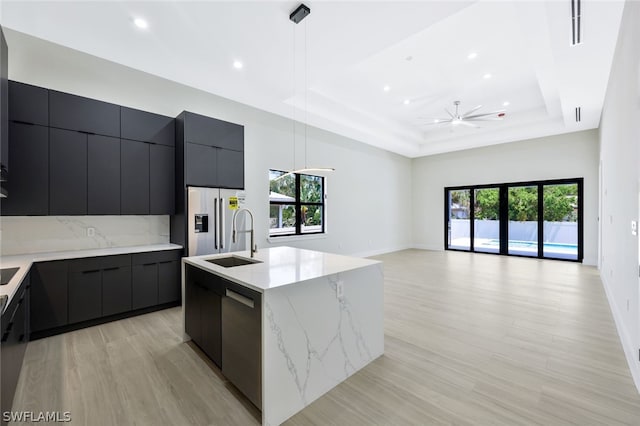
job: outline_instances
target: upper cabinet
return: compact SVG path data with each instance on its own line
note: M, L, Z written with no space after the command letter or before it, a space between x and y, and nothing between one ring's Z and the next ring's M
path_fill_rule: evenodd
M121 107L121 137L124 139L147 142L174 147L175 143L175 119L173 118L125 107Z
M3 196L7 193L4 183L8 170L9 145L8 132L8 49L1 26L0 27L0 190Z
M243 126L216 119L185 111L182 115L184 122L184 141L192 143L239 151L244 151L244 128Z
M49 94L49 125L52 127L83 132L87 133L107 136L120 137L120 106L113 104L56 91L50 89Z
M182 157L184 163L178 166L178 170L184 172L178 177L180 181L177 187L182 188L189 186L216 187L238 189L244 189L244 127L240 125L184 111L177 117L176 149L180 151L177 157L179 162Z
M49 91L43 88L13 81L9 81L9 120L19 122L47 126L49 125Z

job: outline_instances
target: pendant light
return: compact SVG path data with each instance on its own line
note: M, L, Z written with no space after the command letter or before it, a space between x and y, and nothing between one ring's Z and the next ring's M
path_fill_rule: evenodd
M294 174L301 173L315 172L318 173L335 171L335 169L330 167L308 167L307 162L307 153L308 149L307 138L307 93L308 89L307 84L307 24L305 24L304 31L304 80L304 140L304 167L299 169L295 169L295 146L296 142L295 119L295 110L296 112L295 100L293 103L294 108L293 127L293 170L283 174L273 179L275 181ZM301 4L290 14L289 19L297 25L307 16L310 14L310 8L303 4ZM293 58L294 66L294 92L295 90L295 53L296 49L295 36L295 26L294 28L294 54Z

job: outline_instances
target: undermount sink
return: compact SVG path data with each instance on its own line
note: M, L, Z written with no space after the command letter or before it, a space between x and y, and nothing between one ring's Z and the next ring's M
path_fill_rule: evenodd
M234 256L226 256L224 257L220 257L211 259L207 259L206 261L226 268L246 265L258 263L263 263L258 260L250 259Z

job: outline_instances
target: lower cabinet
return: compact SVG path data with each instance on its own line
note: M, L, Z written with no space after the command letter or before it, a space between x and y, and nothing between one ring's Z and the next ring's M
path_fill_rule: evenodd
M190 265L185 265L185 331L192 339L219 368L222 364L221 331L221 300L224 289L221 278Z
M185 267L185 331L191 338L214 363L221 368L222 374L242 392L255 405L260 409L262 402L262 353L261 349L262 329L261 294L188 264Z
M133 309L139 309L151 306L177 302L181 299L180 260L181 258L180 251L175 250L154 252L136 254L132 255L133 282L132 297Z
M1 390L0 394L1 404L1 412L4 413L11 410L14 396L28 340L30 324L29 318L30 300L30 276L28 273L20 285L16 294L2 316L1 320L2 338L0 345ZM2 425L6 424L2 418Z
M115 315L119 315L145 308L150 308L179 302L181 297L180 262L181 250L161 251L76 259L36 263L32 269L32 307L30 311L31 331L33 338L54 334L73 328L81 327L83 322L100 320Z
M35 264L31 271L31 307L30 311L31 333L37 332L67 325L69 323L68 316L68 262L63 260L61 261L55 261L39 263Z

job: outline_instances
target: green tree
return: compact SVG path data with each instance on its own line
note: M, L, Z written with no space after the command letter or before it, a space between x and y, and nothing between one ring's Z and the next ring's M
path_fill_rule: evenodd
M499 218L499 190L495 188L490 188L486 189L480 189L475 191L475 206L474 204L475 219L498 220Z

